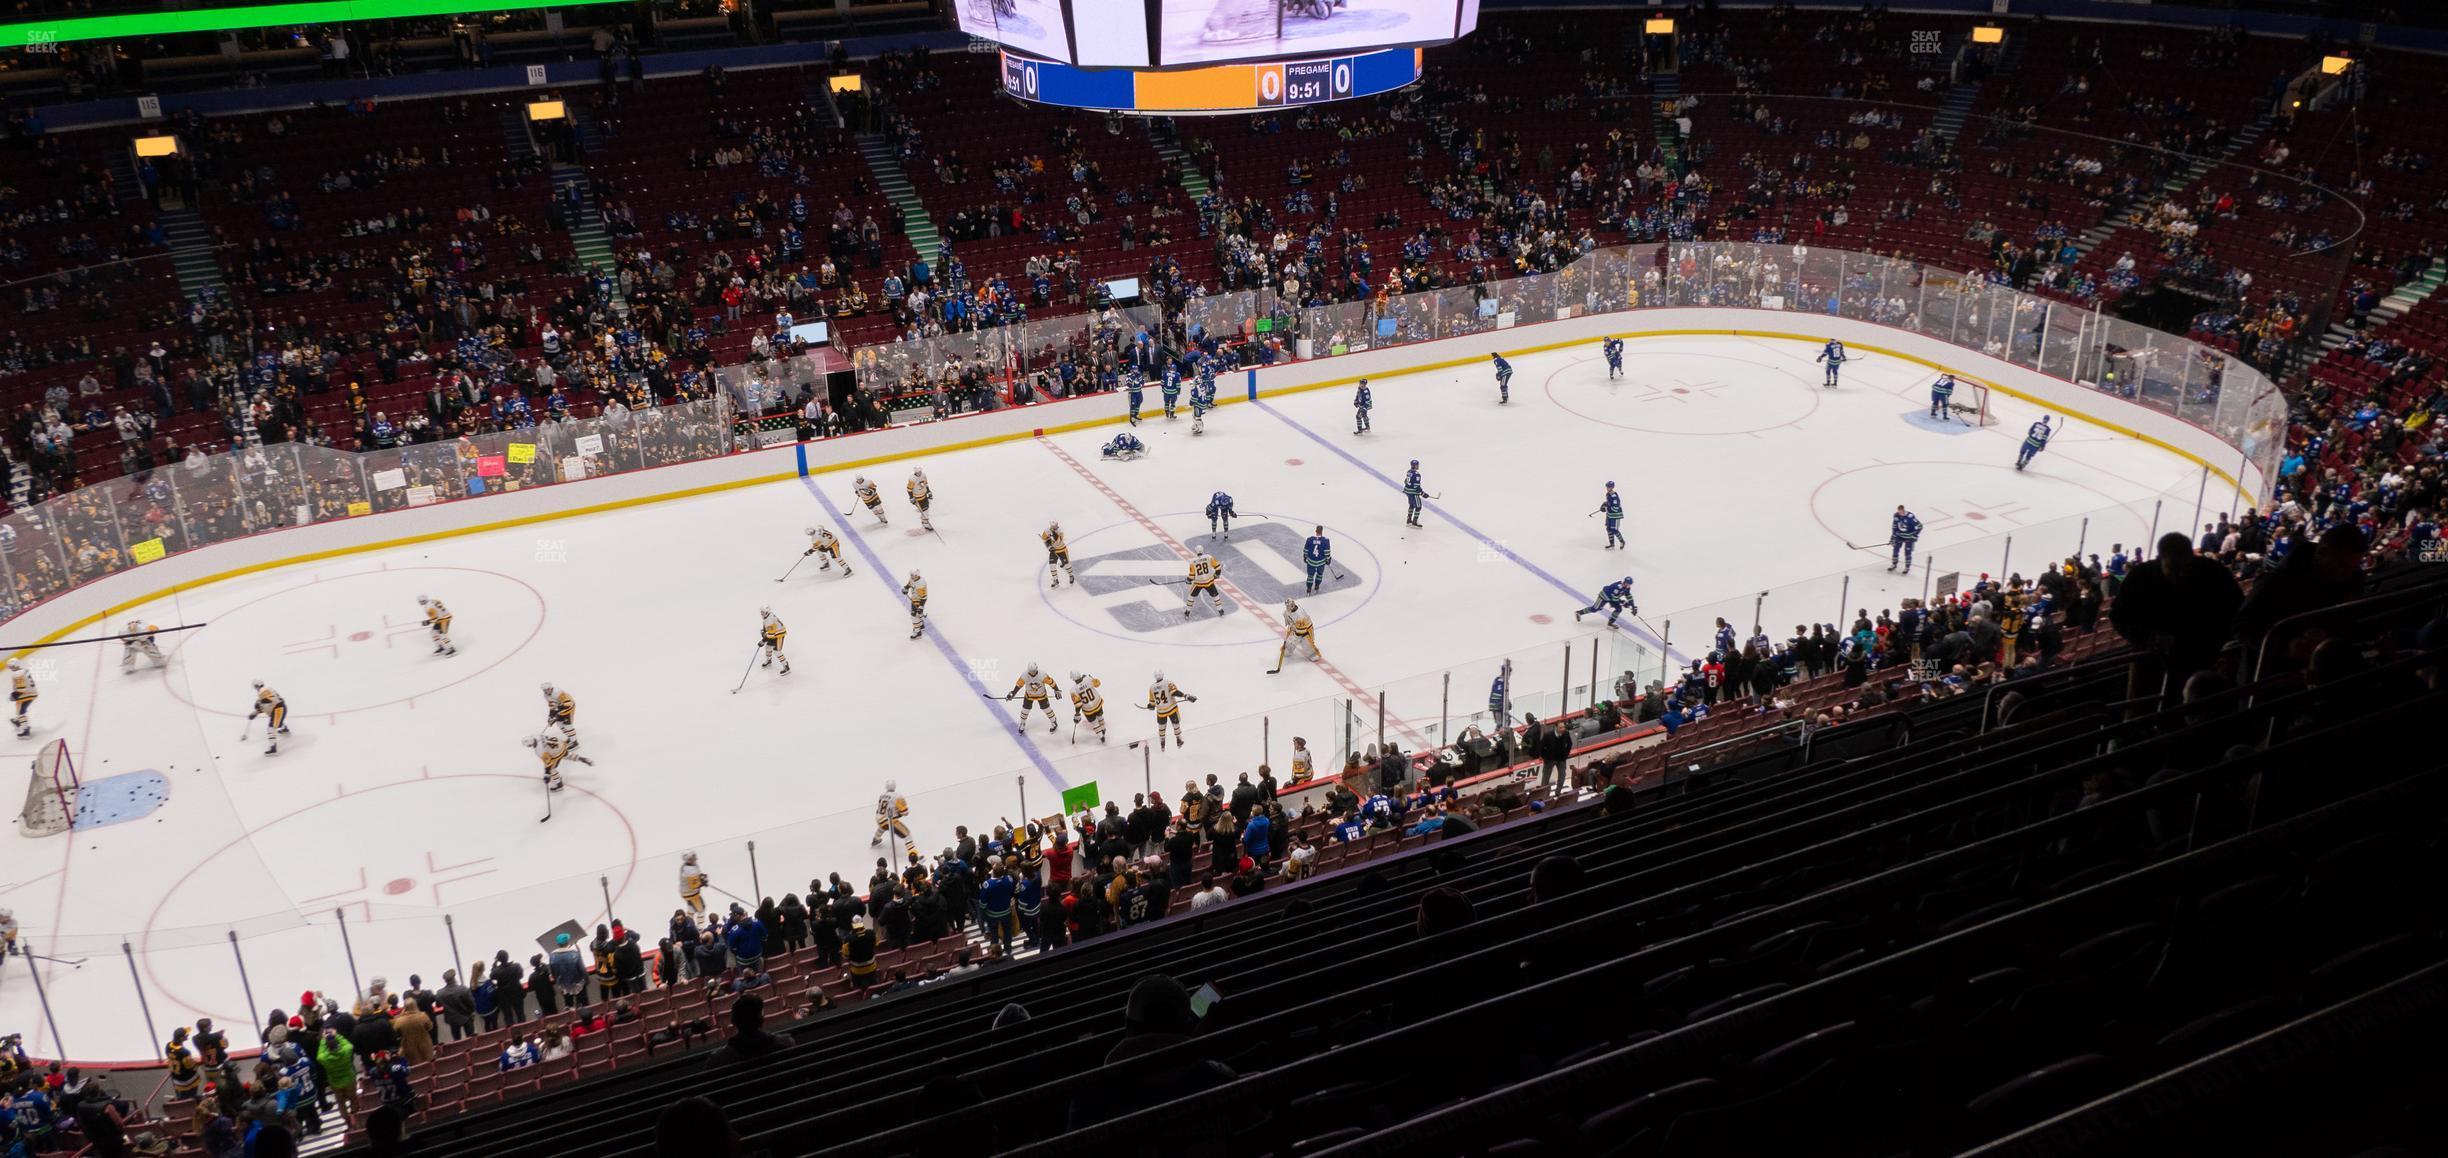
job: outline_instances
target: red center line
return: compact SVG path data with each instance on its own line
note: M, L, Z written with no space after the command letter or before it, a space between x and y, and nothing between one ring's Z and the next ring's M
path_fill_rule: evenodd
M1098 476L1052 441L1040 435L1037 441L1145 530L1174 552L1187 564L1196 554L1117 492ZM1219 575L1218 586L1241 608L1279 637L1285 633L1282 624L1230 580ZM1365 689L1321 655L1312 662L1357 701L1373 701ZM1400 717L1388 715L1387 719L1416 749L1431 746L1425 738Z

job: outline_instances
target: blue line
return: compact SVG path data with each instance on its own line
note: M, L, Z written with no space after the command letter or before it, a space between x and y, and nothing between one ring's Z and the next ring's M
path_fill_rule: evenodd
M1059 792L1069 789L1067 781L1057 773L1050 760L1008 713L1001 700L988 690L977 677L974 667L945 639L939 627L931 626L925 635L972 690L984 698L979 701L1022 749L1041 776ZM810 476L799 480L827 513L836 516L834 520L853 547L878 578L897 598L900 594L899 587L891 582L889 569L848 518L842 518Z
M1457 527L1484 545L1576 601L1582 600L1582 593L1544 569L1525 559L1500 542L1478 531L1441 506L1423 498L1423 508ZM1262 400L1254 402L1259 409L1300 433L1398 494L1403 492L1401 484L1336 444ZM1646 629L1619 625L1617 629L1659 648L1673 662L1679 665L1688 660Z

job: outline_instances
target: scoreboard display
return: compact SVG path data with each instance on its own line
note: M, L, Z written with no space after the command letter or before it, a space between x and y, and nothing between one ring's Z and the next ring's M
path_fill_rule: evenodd
M1030 102L1088 109L1167 114L1228 113L1324 103L1393 92L1417 81L1422 73L1424 51L1416 48L1386 49L1318 59L1226 64L1172 70L1090 69L1038 60L1012 52L1002 53L1002 83L1007 96Z
M1458 40L1476 29L1481 0L951 0L952 17L963 32L1039 61L1095 69L1123 68L1184 69L1202 66L1280 61L1306 62L1355 55L1390 48L1426 47Z

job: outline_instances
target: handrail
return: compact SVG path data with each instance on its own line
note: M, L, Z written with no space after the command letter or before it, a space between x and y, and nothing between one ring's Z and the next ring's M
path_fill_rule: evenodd
M2384 613L2435 601L2448 605L2448 577L2440 581L2418 583L2400 590L2368 596L2332 606L2308 610L2284 617L2272 624L2252 651L2253 666L2249 676L2256 680L2266 671L2271 645L2276 640L2293 641L2294 634L2313 624L2356 621L2373 612Z

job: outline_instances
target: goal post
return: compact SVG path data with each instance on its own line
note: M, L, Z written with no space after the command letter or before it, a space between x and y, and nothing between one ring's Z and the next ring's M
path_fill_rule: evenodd
M1955 391L1949 402L1949 410L1962 421L1972 426L1985 427L1998 425L2000 420L1992 408L1992 391L1988 385L1965 378L1957 378Z
M48 836L68 831L74 826L79 781L65 740L54 740L43 747L33 759L24 804L18 819L21 833L28 836Z

